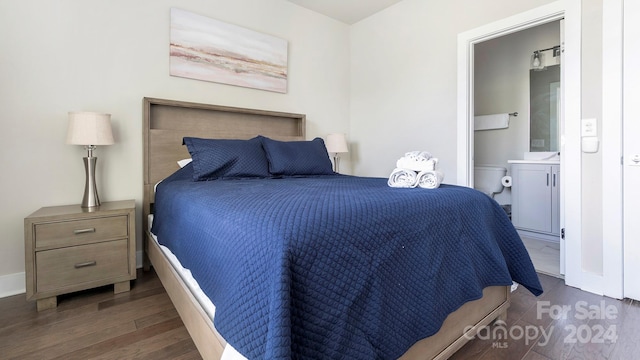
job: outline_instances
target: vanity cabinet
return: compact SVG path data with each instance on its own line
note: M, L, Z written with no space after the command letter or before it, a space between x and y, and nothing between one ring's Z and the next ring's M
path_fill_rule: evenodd
M512 203L512 223L518 229L556 236L560 237L560 164L544 164L524 163L522 164L511 164L511 175L513 180L511 189Z

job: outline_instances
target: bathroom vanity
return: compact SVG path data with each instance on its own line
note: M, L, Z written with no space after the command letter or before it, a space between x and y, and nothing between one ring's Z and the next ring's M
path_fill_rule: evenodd
M559 241L560 233L560 164L558 160L510 160L511 177L513 181L511 190L512 204L512 221L516 229L529 233L533 236L553 241Z

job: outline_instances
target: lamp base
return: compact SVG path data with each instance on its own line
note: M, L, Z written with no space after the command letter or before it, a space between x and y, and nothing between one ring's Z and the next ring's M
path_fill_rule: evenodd
M335 173L339 173L339 160L340 160L339 156L335 155L333 157L333 165L334 169L333 169Z
M97 158L95 157L83 157L83 159L85 170L86 178L84 194L81 206L83 208L91 208L100 206L100 202L96 185L95 178L95 173Z

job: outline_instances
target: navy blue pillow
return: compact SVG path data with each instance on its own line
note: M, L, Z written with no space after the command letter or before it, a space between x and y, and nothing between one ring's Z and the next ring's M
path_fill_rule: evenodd
M274 175L288 176L305 175L327 175L334 174L331 161L322 138L316 138L310 141L291 141L287 142L270 139L265 137L261 137L262 142L269 164L269 172Z
M263 149L261 141L258 137L248 140L220 139L205 139L189 137L184 137L183 142L187 147L190 154L193 160L193 181L233 178L270 177L267 158Z

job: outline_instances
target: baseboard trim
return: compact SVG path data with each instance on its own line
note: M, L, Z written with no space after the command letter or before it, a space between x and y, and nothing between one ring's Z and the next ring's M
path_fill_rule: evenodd
M0 276L0 298L2 298L24 293L26 293L25 272L18 273L5 275Z

